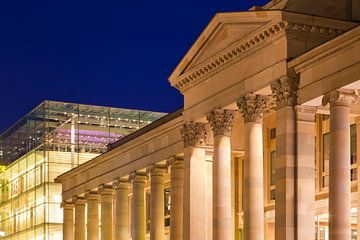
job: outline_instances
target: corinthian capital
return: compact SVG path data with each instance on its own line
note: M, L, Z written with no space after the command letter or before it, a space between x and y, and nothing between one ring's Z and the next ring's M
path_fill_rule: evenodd
M252 94L248 94L244 96L237 102L238 106L243 115L245 123L248 122L261 122L264 115L267 111L269 107L270 99L269 97L265 95Z
M212 128L215 136L219 135L223 135L230 136L230 135L233 125L234 120L237 114L237 111L233 110L219 109L217 109L213 111L206 115L206 117Z
M184 145L185 147L192 146L204 146L205 142L206 134L206 125L205 123L187 122L189 123L184 124L180 130L183 139Z
M359 95L357 90L341 89L339 89L325 94L322 100L322 105L325 106L329 103L330 105L330 107L337 106L350 106L350 104L354 104L357 102L358 98Z
M277 105L277 107L290 106L296 105L297 103L297 95L298 85L299 83L297 79L286 76L275 81L271 84L272 96L276 99Z

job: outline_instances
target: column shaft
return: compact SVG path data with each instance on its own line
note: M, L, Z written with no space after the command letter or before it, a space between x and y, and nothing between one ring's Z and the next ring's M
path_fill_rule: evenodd
M171 163L171 178L170 187L171 198L170 221L170 240L183 240L183 201L184 181L183 183L184 177L184 165L182 160L173 159Z
M133 174L135 175L131 176L132 182L132 194L133 192L132 201L132 219L131 217L132 223L132 239L135 240L145 240L146 238L146 230L145 207L145 184L147 177L144 175Z
M296 162L296 217L297 232L296 230L297 239L301 239L314 240L315 238L315 160L315 118L316 108L304 106L296 106L296 142L297 146L296 153L297 157Z
M74 204L63 202L63 239L69 240L73 240L74 238Z
M150 181L151 186L150 201L150 240L164 240L165 235L164 228L164 176L166 172L166 168L163 166L155 166L150 167L149 171L151 176Z
M330 156L329 169L329 240L346 240L350 239L351 233L350 211L351 209L351 191L350 168L350 108L345 106L332 106L330 110Z
M115 205L116 210L115 223L115 240L128 240L130 236L129 235L129 210L128 197L129 189L128 191L129 186L128 182L120 180L115 180L114 183L114 188L116 189L115 194L116 194Z
M245 150L244 173L244 196L243 200L244 204L244 239L255 240L260 240L264 239L264 208L263 185L263 154L262 131L262 124L259 122L247 122L245 125Z
M85 199L81 198L76 198L74 202L75 202L75 240L85 240L85 227L86 229L85 222Z
M278 240L287 239L291 240L295 238L295 176L295 133L296 129L295 118L296 118L295 113L294 106L287 106L277 109L276 114L276 157L275 164L276 178L275 183L276 187L275 214L275 239Z
M205 205L206 193L205 189L206 187L206 175L205 148L188 147L184 149L184 164L185 168L184 173L184 198L183 202L184 206L183 219L184 227L184 231L183 233L184 239L195 240L206 240L206 203Z
M229 239L233 239L232 223L231 204L231 157L230 136L218 135L214 137L214 145L213 168L213 240Z
M90 191L86 193L87 207L87 240L98 240L99 238L99 196L97 192L90 192Z
M101 196L101 239L112 240L113 238L113 189L111 185L103 185L99 187L99 189Z

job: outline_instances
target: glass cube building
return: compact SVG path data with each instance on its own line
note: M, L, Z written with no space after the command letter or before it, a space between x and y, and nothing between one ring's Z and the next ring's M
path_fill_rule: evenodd
M3 133L0 138L0 239L16 239L57 240L62 238L61 184L55 183L53 178L99 155L107 150L107 145L139 129L165 115L164 113L87 105L50 101L45 101Z

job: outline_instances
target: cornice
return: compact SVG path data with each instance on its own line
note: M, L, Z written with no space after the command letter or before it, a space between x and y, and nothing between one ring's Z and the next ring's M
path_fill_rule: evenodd
M319 54L317 56L310 59L294 67L296 73L299 73L305 71L309 69L314 65L329 57L334 55L337 54L337 53L349 48L355 43L359 43L360 41L360 36L358 36L346 42L331 49L326 51L326 52Z
M300 33L311 33L323 36L333 37L343 32L345 30L321 26L291 22L282 20L274 24L274 22L264 30L263 29L255 34L239 41L219 53L212 58L208 60L186 73L178 77L178 79L172 86L183 92L189 88L189 86L195 84L200 81L211 77L223 71L240 61L245 59L254 53L270 45L285 34Z

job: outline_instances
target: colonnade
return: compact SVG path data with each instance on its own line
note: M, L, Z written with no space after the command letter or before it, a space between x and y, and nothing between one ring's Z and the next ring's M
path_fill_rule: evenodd
M70 201L63 201L63 238L67 240L82 240L89 239L94 240L103 239L110 240L114 239L119 240L128 240L130 237L130 229L132 240L146 240L145 186L147 181L150 181L150 200L151 204L150 211L150 238L158 240L164 239L165 235L164 220L164 177L169 166L171 170L171 186L173 190L171 194L172 203L174 207L170 213L171 223L171 233L172 239L182 239L182 235L183 223L182 219L183 199L183 163L182 159L174 157L168 161L166 165L155 164L147 168L146 171L131 173L128 178L116 178L110 183L104 184L100 186L95 190L90 190L80 196L76 196ZM130 187L132 188L131 209L131 223L129 223L129 215L130 211L129 200Z
M131 236L133 240L146 240L145 183L150 180L150 240L163 240L165 236L164 221L164 177L170 165L171 207L170 240L234 239L234 231L232 215L231 176L231 132L238 110L220 108L209 112L206 116L207 122L186 122L181 129L184 145L183 159L171 158L166 165L156 164L149 166L146 170L131 173L127 179L119 177L110 184L101 185L97 190L88 190L83 197L77 196L70 202L63 202L64 216L64 239L71 240L99 239L99 224L101 224L101 239L115 240L130 239L128 217L130 210L128 202L129 187L132 187L131 218ZM276 101L276 109L277 153L275 167L276 171L275 240L304 239L314 239L315 186L314 141L316 107L312 107L297 105L297 85L294 79L284 78L274 82L271 86L273 97ZM348 90L336 90L324 96L323 105L330 103L330 155L329 218L330 240L350 240L350 155L350 104L357 100L357 92ZM244 206L244 240L264 240L264 206L263 127L262 122L264 114L268 111L271 98L266 95L246 94L237 101L238 109L243 114L245 149L243 198ZM212 202L212 235L206 232L206 217L208 209L204 203L206 198L206 168L205 163L206 143L210 126L214 142L213 147ZM87 224L85 224L85 205L87 205ZM113 203L116 210L113 217ZM101 213L97 210L100 203Z

